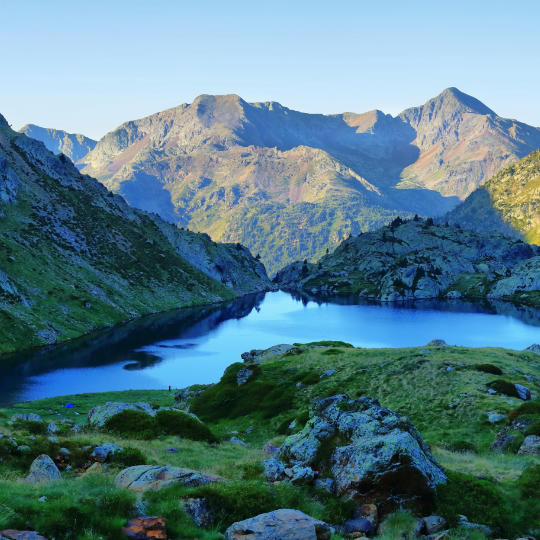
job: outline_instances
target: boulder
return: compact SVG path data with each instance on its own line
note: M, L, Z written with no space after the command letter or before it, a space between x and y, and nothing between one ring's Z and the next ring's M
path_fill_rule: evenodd
M294 477L290 472L302 471L303 482L326 473L334 479L334 493L339 496L361 497L368 501L392 500L396 504L433 492L438 485L446 482L445 474L416 429L407 418L380 406L377 400L369 398L350 399L347 395L338 395L316 401L313 405L308 422L299 433L287 437L282 446L278 460L274 458L264 461L265 475L269 481L290 480Z
M117 475L115 482L117 486L128 489L135 492L143 492L149 490L157 490L170 485L178 483L187 486L192 487L225 481L225 479L216 475L201 472L167 465L162 466L158 465L153 466L149 465L139 465L126 468Z
M57 425L53 422L50 422L47 427L47 433L51 435L53 435L59 431L59 429Z
M500 422L506 419L506 415L502 414L491 411L486 413L488 422L492 424Z
M34 531L25 531L9 529L0 531L0 540L48 540L42 536L38 533Z
M539 456L540 454L540 436L534 435L530 435L525 438L518 451L518 454L522 455L526 455Z
M237 376L237 385L240 386L248 382L248 381L252 376L255 372L253 370L248 368L249 367L243 367L238 371Z
M255 363L256 364L260 363L264 360L271 358L271 357L280 356L290 351L295 346L288 344L279 344L271 347L267 349L262 350L258 349L254 349L243 353L241 355L242 360L246 363L251 364Z
M229 443L230 442L237 445L246 447L247 446L248 446L246 442L235 436L233 436L229 439Z
M530 389L524 386L519 384L514 384L515 388L519 398L526 401L531 399L531 394Z
M106 404L97 406L91 409L88 413L87 420L88 418L88 423L94 427L102 427L109 418L125 410L132 410L142 412L155 417L156 411L150 404L142 402L136 403L108 402Z
M474 530L479 532L489 537L493 535L493 530L489 526L482 524L477 523L469 522L467 517L463 515L458 515L458 526L465 529Z
M207 500L204 498L190 498L186 499L183 499L181 503L183 508L193 521L198 527L207 527L213 524L214 518L213 514Z
M102 463L106 461L110 455L112 455L117 452L123 450L122 448L112 443L105 443L96 447L91 454L91 458L98 462Z
M33 484L42 483L47 483L56 480L60 480L61 478L60 472L53 460L48 455L42 454L33 461L31 465L29 474L26 478L26 481Z
M225 540L331 540L331 527L323 522L315 519L297 510L287 509L280 509L272 512L266 513L241 521L234 523L225 531Z
M126 537L134 540L157 539L167 539L166 522L164 517L138 517L129 521L123 531Z
M443 517L435 515L429 515L431 516L424 517L422 521L423 523L423 530L427 535L431 535L439 532L443 530L447 525L446 521Z

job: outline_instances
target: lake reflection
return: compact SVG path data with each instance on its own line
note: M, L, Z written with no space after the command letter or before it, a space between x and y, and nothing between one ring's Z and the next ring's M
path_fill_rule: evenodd
M196 383L217 382L227 365L240 360L240 353L253 348L263 348L279 343L306 342L324 339L343 340L358 346L377 347L420 346L435 338L445 339L450 344L473 346L489 346L521 349L540 340L540 318L537 310L518 308L510 304L494 303L479 305L457 301L447 302L425 301L407 305L357 304L355 299L328 300L292 296L284 291L246 296L227 304L188 309L144 318L70 343L14 356L3 359L0 384L0 404L58 395L109 390L179 388Z

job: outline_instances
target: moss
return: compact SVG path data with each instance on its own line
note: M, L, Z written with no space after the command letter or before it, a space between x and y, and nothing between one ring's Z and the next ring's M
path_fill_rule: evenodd
M525 436L535 435L536 436L540 436L540 419L529 426L525 432Z
M486 385L489 387L500 393L510 396L515 397L520 397L514 384L505 380L497 380L489 383Z
M197 419L186 413L181 411L161 410L156 415L155 419L159 432L169 435L176 435L187 439L194 440L203 441L216 444L219 440L206 425Z
M104 429L119 435L142 439L150 439L157 434L157 427L154 418L147 414L139 411L129 410L125 410L107 419L104 425Z
M117 465L123 467L129 467L131 466L147 464L147 458L140 450L136 448L125 447L121 450L117 451L110 455L108 459L111 464Z
M301 379L301 383L305 385L311 385L316 384L320 381L320 377L319 373L315 372L311 372Z
M540 401L529 401L522 404L514 411L512 411L512 417L516 418L525 415L540 415Z
M487 364L479 364L475 366L475 370L482 372L497 375L502 375L503 371L498 367L492 364L485 363Z

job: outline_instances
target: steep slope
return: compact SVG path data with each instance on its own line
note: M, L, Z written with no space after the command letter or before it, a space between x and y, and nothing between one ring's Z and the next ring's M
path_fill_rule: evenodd
M474 192L462 203L450 212L443 218L452 223L456 223L468 228L482 232L497 231L524 237L528 242L540 245L540 151L535 151L518 162L502 170Z
M85 172L100 179L109 189L122 195L134 206L159 213L164 219L208 233L216 240L241 242L259 254L272 273L287 262L304 257L319 257L329 248L333 248L349 234L379 227L396 215L440 215L451 209L490 174L540 146L540 130L498 117L480 102L454 89L449 89L422 107L407 110L396 118L376 110L361 114L317 115L294 111L274 102L249 104L236 95L218 96L201 95L193 102L139 120L127 122L105 136L79 164Z
M463 199L490 177L506 166L540 147L540 129L513 120L502 118L478 100L453 88L449 88L422 106L408 109L398 116L416 131L416 137L413 143L420 151L418 159L401 173L400 186L410 187L414 186L433 189L444 195L453 195Z
M98 142L81 134L72 134L65 131L49 128L45 128L32 124L26 124L19 132L42 142L43 142L47 149L56 154L62 153L68 157L75 163L81 159L94 148Z
M540 248L500 234L483 234L447 225L436 225L430 221L417 218L409 223L397 218L391 225L378 230L347 239L332 253L325 256L316 264L296 262L277 273L274 281L283 288L314 294L353 295L387 301L434 298L502 298L540 308Z
M54 156L38 141L12 131L0 115L0 228L2 235L0 246L0 353L75 337L94 329L149 313L178 307L227 300L239 294L265 289L269 283L263 266L242 246L214 244L206 235L180 230L156 217L129 207L122 198L109 192L97 180L81 175L65 155Z

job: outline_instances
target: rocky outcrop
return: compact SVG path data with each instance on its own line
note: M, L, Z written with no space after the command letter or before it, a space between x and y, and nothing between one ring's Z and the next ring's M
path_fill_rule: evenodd
M161 466L140 465L126 468L117 475L115 482L117 486L128 489L135 492L143 492L149 490L157 490L173 484L180 484L191 487L225 481L225 479L219 476L167 465Z
M61 478L60 472L53 460L49 456L42 454L35 459L31 464L30 471L26 479L27 482L33 484L49 483L49 482L62 479Z
M241 357L244 362L248 364L258 364L270 358L283 355L290 351L295 346L288 344L280 344L267 348L269 349L254 349L245 352L241 354Z
M315 519L297 510L287 509L281 509L266 513L241 521L234 523L225 531L225 540L330 540L331 534L331 527L323 522Z
M406 417L380 406L377 400L369 398L350 399L347 395L338 395L317 401L313 405L308 422L299 433L289 436L282 445L278 459L272 458L264 462L266 478L270 481L289 481L295 484L310 484L317 478L329 477L333 479L331 490L338 496L356 497L371 501L392 500L398 505L434 491L437 486L446 482L446 476L416 429Z
M318 263L295 262L279 271L273 281L282 288L317 297L341 295L352 295L389 302L394 301L435 298L501 298L535 306L540 288L540 247L528 245L519 240L494 233L479 233L448 225L438 225L418 217L408 222L397 218L389 226L345 240L334 252L322 257Z

